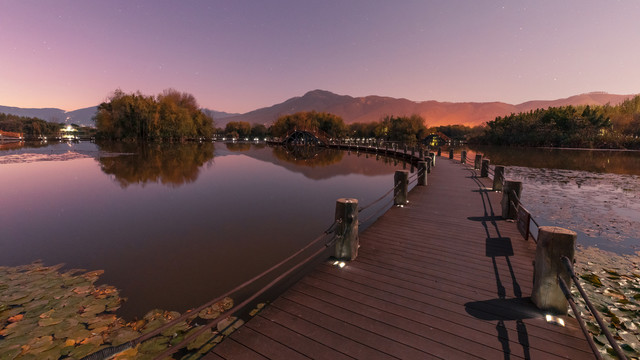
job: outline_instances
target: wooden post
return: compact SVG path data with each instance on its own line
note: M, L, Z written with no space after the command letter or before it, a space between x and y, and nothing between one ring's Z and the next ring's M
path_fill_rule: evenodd
M489 170L490 164L490 160L488 159L483 159L482 162L481 173L481 177L488 177Z
M408 145L404 145L404 153L406 156L407 153L407 149L408 151L407 146Z
M475 157L474 165L474 169L479 170L481 169L482 159L483 159L483 155L479 154L476 154Z
M336 201L335 219L338 223L336 228L336 232L339 236L336 242L335 252L335 256L337 259L348 260L354 260L357 256L359 242L358 233L358 200L350 198L341 198Z
M449 159L453 159L454 155L454 151L455 150L451 149L449 151Z
M411 149L411 156L414 157L415 155L415 147L414 145Z
M424 159L424 151L421 146L419 149L419 159L422 159L420 160Z
M389 145L387 141L385 144L385 154L388 153Z
M571 284L571 278L567 271L561 263L561 257L566 256L572 263L574 258L575 246L577 236L576 232L563 228L551 226L542 226L539 228L534 267L534 281L531 299L538 308L547 311L559 314L567 314L568 308L568 303L566 298L558 285L557 277L560 276L567 284Z
M502 207L502 218L507 219L515 219L517 212L517 208L522 191L522 181L510 181L508 180L504 182L503 190L503 194L501 203ZM515 207L511 205L512 202L515 206Z
M431 157L425 157L424 161L425 161L427 169L427 173L431 173L432 162L430 158Z
M423 161L419 161L417 166L418 176L418 180L417 185L420 186L426 186L427 184L427 162Z
M461 152L461 163L464 164L466 163L467 152L468 151L464 150L462 151Z
M429 152L429 156L431 159L432 163L431 165L435 167L436 156L434 152Z
M394 177L394 205L405 205L409 202L407 200L408 194L408 179L409 173L405 170L396 170Z
M493 190L494 191L502 191L503 187L504 175L505 171L505 167L500 165L496 165L494 168Z
M437 156L442 156L442 151L441 147L438 147L437 152Z

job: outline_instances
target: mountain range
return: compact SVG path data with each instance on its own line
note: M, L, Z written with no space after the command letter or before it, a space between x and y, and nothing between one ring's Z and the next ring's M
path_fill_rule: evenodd
M217 127L222 127L231 121L244 121L254 124L271 124L280 116L306 111L328 112L342 117L346 123L377 121L387 115L400 116L418 114L424 118L428 126L435 126L453 124L461 124L471 126L479 125L492 120L497 116L501 116L554 106L579 105L602 105L607 104L616 105L636 95L620 95L597 92L582 94L555 100L542 100L530 101L515 105L502 102L451 102L427 101L417 102L406 99L378 96L354 97L346 95L340 95L324 90L312 90L301 96L292 98L278 104L241 114L234 114L207 109L213 116ZM90 126L94 125L92 118L95 114L97 106L67 112L56 108L35 109L0 106L0 112L21 116L36 117L49 121Z

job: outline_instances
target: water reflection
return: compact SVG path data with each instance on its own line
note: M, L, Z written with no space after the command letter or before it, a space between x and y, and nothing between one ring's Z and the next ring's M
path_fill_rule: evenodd
M310 166L327 166L341 161L345 152L339 150L308 146L300 146L290 145L288 146L277 146L273 148L273 153L276 158L294 164Z
M471 147L472 151L481 153L491 160L491 163L510 166L523 166L535 168L546 168L589 171L599 173L608 173L634 175L640 175L640 152L636 151L585 150L575 149L524 148L504 147Z
M133 184L160 183L174 187L193 182L198 178L201 167L211 161L214 157L214 145L210 143L188 143L177 146L173 144L151 143L142 144L130 143L100 143L99 147L102 152L115 153L120 155L112 156L102 156L98 158L102 172L107 174L114 175L116 180L123 189Z
M236 152L245 152L250 150L252 146L252 144L251 143L243 142L228 142L224 144L226 145L226 147L229 151Z

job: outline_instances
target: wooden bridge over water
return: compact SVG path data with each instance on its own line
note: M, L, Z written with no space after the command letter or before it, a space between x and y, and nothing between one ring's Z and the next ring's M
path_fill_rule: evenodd
M500 215L500 194L491 191L490 181L459 162L439 157L436 168L428 175L428 186L416 186L409 194L407 206L392 208L361 234L358 258L341 268L327 262L320 264L204 357L209 360L226 359L588 359L594 356L575 319L562 315L565 327L546 321L544 315L531 301L535 244L522 238L514 223L503 220ZM408 151L374 150L392 152L400 156L411 156ZM360 151L373 151L371 147L360 147Z

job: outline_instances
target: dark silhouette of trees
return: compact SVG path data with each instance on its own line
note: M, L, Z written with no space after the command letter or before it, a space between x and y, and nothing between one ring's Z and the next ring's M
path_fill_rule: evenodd
M8 114L0 113L0 130L10 132L23 133L25 137L34 138L41 136L55 136L62 126L62 124L58 123L47 122L47 121L37 118L19 116Z
M251 124L247 122L241 121L238 122L232 121L226 124L226 126L224 131L224 135L236 138L244 138L249 136L251 132Z
M426 137L427 133L427 129L424 123L424 119L420 116L415 114L409 117L405 116L386 116L375 129L375 133L376 137L384 139L388 141L396 141L411 145L415 144Z
M290 115L281 116L269 129L270 134L275 137L281 137L291 130L297 129L302 130L320 130L324 132L330 137L344 137L347 133L347 127L342 118L336 115L328 113L311 111L312 112L300 112Z

